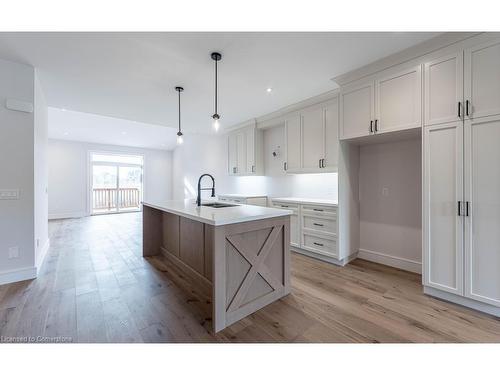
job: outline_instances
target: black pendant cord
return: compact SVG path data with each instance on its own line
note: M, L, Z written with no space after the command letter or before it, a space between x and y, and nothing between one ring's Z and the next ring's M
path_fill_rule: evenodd
M217 109L218 111L217 105L218 107L218 77L217 60L215 60L215 114L216 116L218 114Z
M180 95L181 97L180 89L178 92L178 122L179 120L178 129L179 133L181 133L181 100Z

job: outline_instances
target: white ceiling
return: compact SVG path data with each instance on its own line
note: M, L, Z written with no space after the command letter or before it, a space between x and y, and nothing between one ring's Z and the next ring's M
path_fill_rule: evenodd
M211 128L210 122L213 111L214 67L209 52L220 51L223 56L220 66L220 112L222 126L230 126L330 90L336 87L331 78L436 36L437 33L221 33L0 33L0 57L32 65L38 68L41 81L49 106L171 127L177 127L177 93L173 90L176 85L183 85L186 91L182 94L183 128L188 132L208 132ZM274 88L270 94L265 91L268 87Z
M65 110L50 107L48 108L49 130L49 138L83 142L107 144L155 149L172 150L176 145L176 134L177 130L172 128L110 117L73 111Z

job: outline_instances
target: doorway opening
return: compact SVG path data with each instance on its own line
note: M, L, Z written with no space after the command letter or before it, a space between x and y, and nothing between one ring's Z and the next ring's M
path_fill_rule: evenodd
M91 212L93 215L140 211L143 192L143 156L139 155L123 155L99 152L90 152L91 189L90 193L91 199Z

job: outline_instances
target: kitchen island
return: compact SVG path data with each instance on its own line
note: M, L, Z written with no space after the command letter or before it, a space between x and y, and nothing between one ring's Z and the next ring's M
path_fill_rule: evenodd
M252 313L290 293L290 216L292 212L288 210L246 205L232 205L222 204L223 207L197 206L192 200L181 201L143 202L143 257L162 255L172 264L186 274L193 283L192 288L198 288L208 294L212 303L212 330L217 332Z

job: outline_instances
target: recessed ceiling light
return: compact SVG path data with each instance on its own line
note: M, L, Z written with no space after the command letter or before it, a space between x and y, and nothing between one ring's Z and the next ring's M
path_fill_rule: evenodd
M124 131L121 132L122 135L126 135L128 133Z
M271 93L273 89L271 88L273 87L270 87L266 89L267 93Z

